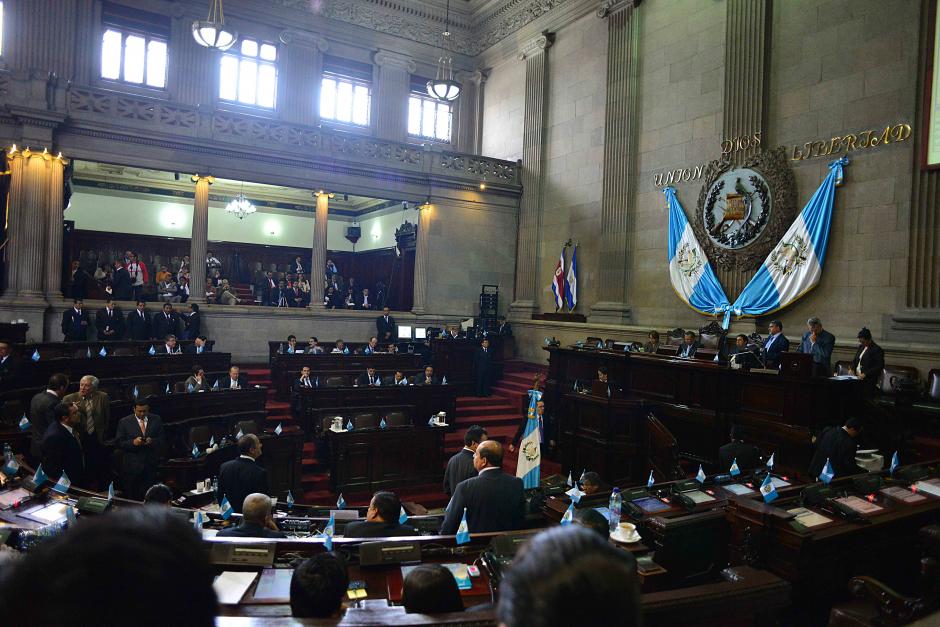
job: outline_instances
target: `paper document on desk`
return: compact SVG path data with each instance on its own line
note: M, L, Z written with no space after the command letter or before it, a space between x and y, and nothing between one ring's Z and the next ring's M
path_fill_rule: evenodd
M917 492L925 492L932 495L940 497L940 480L935 479L918 481L914 486Z
M223 571L214 581L213 586L220 604L235 605L239 603L258 575L254 572Z
M805 508L796 508L788 510L788 513L795 514L795 520L807 528L810 528L831 522L831 519Z

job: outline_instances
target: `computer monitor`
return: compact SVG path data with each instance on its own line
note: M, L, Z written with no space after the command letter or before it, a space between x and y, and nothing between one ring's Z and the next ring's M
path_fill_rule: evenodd
M427 329L424 327L416 327L414 334L414 339L418 339L422 340L426 339L427 335Z
M412 325L398 325L398 339L412 339Z

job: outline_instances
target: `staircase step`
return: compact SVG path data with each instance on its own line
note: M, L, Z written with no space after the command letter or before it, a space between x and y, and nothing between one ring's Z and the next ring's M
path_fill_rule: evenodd
M456 416L459 422L465 418L477 416L505 414L512 413L515 408L514 404L507 403L503 404L496 404L485 407L457 407Z

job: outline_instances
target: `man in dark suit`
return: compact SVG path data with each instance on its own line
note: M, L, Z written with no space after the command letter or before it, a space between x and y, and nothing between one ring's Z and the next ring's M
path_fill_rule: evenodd
M132 288L131 279L128 271L124 265L116 261L113 265L112 286L112 297L116 300L130 300L132 296Z
M45 391L37 393L30 401L29 416L31 436L31 455L35 461L41 459L41 443L47 429L54 421L52 410L66 394L69 384L68 375L57 373L50 377Z
M76 404L79 409L81 421L79 428L82 437L81 441L85 457L85 477L87 486L98 490L109 482L109 464L111 453L107 440L110 433L110 400L107 393L98 390L99 381L94 375L85 375L80 379L79 390L64 397L62 402L67 405Z
M277 284L273 277L272 272L266 272L264 277L256 287L260 297L261 305L266 306L271 305L271 295L277 287Z
M129 340L143 341L151 339L151 322L150 317L146 310L146 302L137 300L136 309L128 314L125 321Z
M382 316L379 316L376 320L377 336L380 341L385 342L395 341L397 339L396 332L396 323L394 319L390 314L390 310L388 307L384 307Z
M877 386L880 375L885 366L883 349L873 341L870 330L863 327L857 335L859 346L853 359L850 373L858 377L871 391Z
M58 403L52 410L53 421L46 429L41 446L43 470L52 482L57 481L62 473L66 473L70 481L78 486L84 484L85 461L79 433L81 418L77 404Z
M860 434L862 429L861 419L856 417L850 417L842 427L829 427L819 437L816 450L812 458L808 473L810 477L815 478L819 476L823 469L828 458L836 477L840 477L863 473L866 471L858 466L855 460L857 448L856 440Z
M207 342L207 338L203 335L199 335L194 339L193 343L185 348L184 353L193 354L200 354L213 351L211 347Z
M273 500L267 494L259 493L253 493L246 496L243 502L239 503L238 509L242 514L242 521L238 526L230 527L221 531L216 535L222 537L287 538L286 534L278 530L272 515Z
M415 528L410 525L399 523L402 506L400 500L394 493L386 491L375 492L372 498L366 514L366 521L349 522L344 531L344 537L351 538L368 538L414 536L418 534Z
M813 361L813 376L832 376L831 357L835 343L834 335L824 330L818 317L812 317L807 320L808 331L803 335L798 352L812 355Z
M289 307L293 306L293 294L291 290L287 288L286 283L283 279L279 280L276 288L272 292L270 305L277 307Z
M199 336L201 331L201 317L199 305L196 303L189 303L189 313L180 317L180 320L184 327L181 335L182 339L192 340Z
M414 385L436 385L440 382L438 378L434 376L433 366L429 365L424 368L424 373L415 377Z
M17 359L12 353L12 348L10 343L6 341L0 340L0 387L11 388L19 375L19 365Z
M178 341L175 335L169 334L164 337L163 342L155 346L155 350L156 354L165 354L170 355L181 354L182 351L178 344Z
M101 341L111 341L120 340L124 337L125 327L124 315L121 310L113 304L112 300L108 298L104 307L98 310L95 317L95 325L97 332L97 338Z
M490 347L490 342L488 338L484 338L481 343L481 347L475 353L473 368L475 385L475 395L479 397L483 396L487 397L491 395L490 387L491 385L493 356Z
M444 337L446 339L452 339L454 340L459 339L463 339L466 335L457 327L452 325Z
M684 340L677 350L676 356L683 358L693 358L697 350L700 346L696 339L696 334L692 331L687 331L684 335Z
M220 386L219 389L226 390L226 389L235 390L240 390L249 385L246 379L240 375L240 368L234 365L230 367L228 376L222 378L219 382Z
M746 444L743 440L740 427L737 425L732 425L730 431L731 442L720 447L719 452L719 471L725 473L729 471L733 462L737 460L738 468L743 472L757 468L760 464L761 458L761 454L758 448L752 445Z
M219 501L225 495L235 512L241 513L243 503L248 495L255 493L269 494L269 487L268 472L256 461L262 452L262 445L259 438L253 434L242 435L238 442L239 457L221 464L219 475Z
M83 309L83 303L79 298L73 301L73 307L63 312L61 324L61 329L64 336L64 341L86 341L89 322L88 314Z
M453 495L458 484L467 479L478 475L473 461L476 450L481 443L487 440L487 434L483 427L476 425L472 425L467 430L464 438L465 446L450 458L446 467L443 484L443 491L449 496Z
M133 409L134 413L121 419L118 424L115 444L124 452L121 473L124 490L128 497L139 500L143 498L148 488L156 482L158 464L163 451L165 438L162 420L158 415L149 413L149 405L145 399L141 398L135 401Z
M503 336L512 336L512 331L511 326L504 316L500 316L498 319L498 325L496 331L496 335Z
M549 416L545 415L545 400L538 400L536 404L536 419L538 420L539 438L539 442L542 450L555 447L554 424L554 420ZM522 440L528 420L526 415L521 421L516 431L509 447L510 452L514 452Z
M789 351L789 341L783 334L783 326L781 321L777 320L770 321L768 331L769 335L764 344L764 351L765 363L767 368L778 368L782 353Z
M176 336L178 332L179 322L178 314L173 310L173 306L169 303L164 303L162 312L153 316L151 323L151 337L154 339L162 339L169 335Z
M366 373L360 374L356 380L356 386L381 386L382 384L381 378L378 376L374 367L368 367Z
M468 530L472 533L477 533L514 530L522 527L525 516L524 490L522 479L504 473L502 469L503 453L501 445L494 440L487 440L478 446L473 458L473 464L479 475L458 484L450 501L441 530L442 535L456 534L465 509L467 513Z
M308 366L303 366L297 379L294 380L291 387L291 407L294 415L299 417L300 411L300 390L313 388L316 384L311 375L311 368Z

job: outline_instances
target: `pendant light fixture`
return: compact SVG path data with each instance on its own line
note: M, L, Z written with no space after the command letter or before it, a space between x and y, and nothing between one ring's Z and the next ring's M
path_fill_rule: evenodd
M445 50L445 43L450 35L449 26L449 8L450 0L447 0L446 9L445 24L441 39L439 60L435 79L427 81L427 93L434 99L446 102L456 100L459 96L461 89L460 83L455 80L452 65L452 59Z
M210 0L209 11L206 21L199 20L192 22L192 31L195 41L200 45L210 49L227 50L235 44L238 38L238 33L225 27L222 0Z

